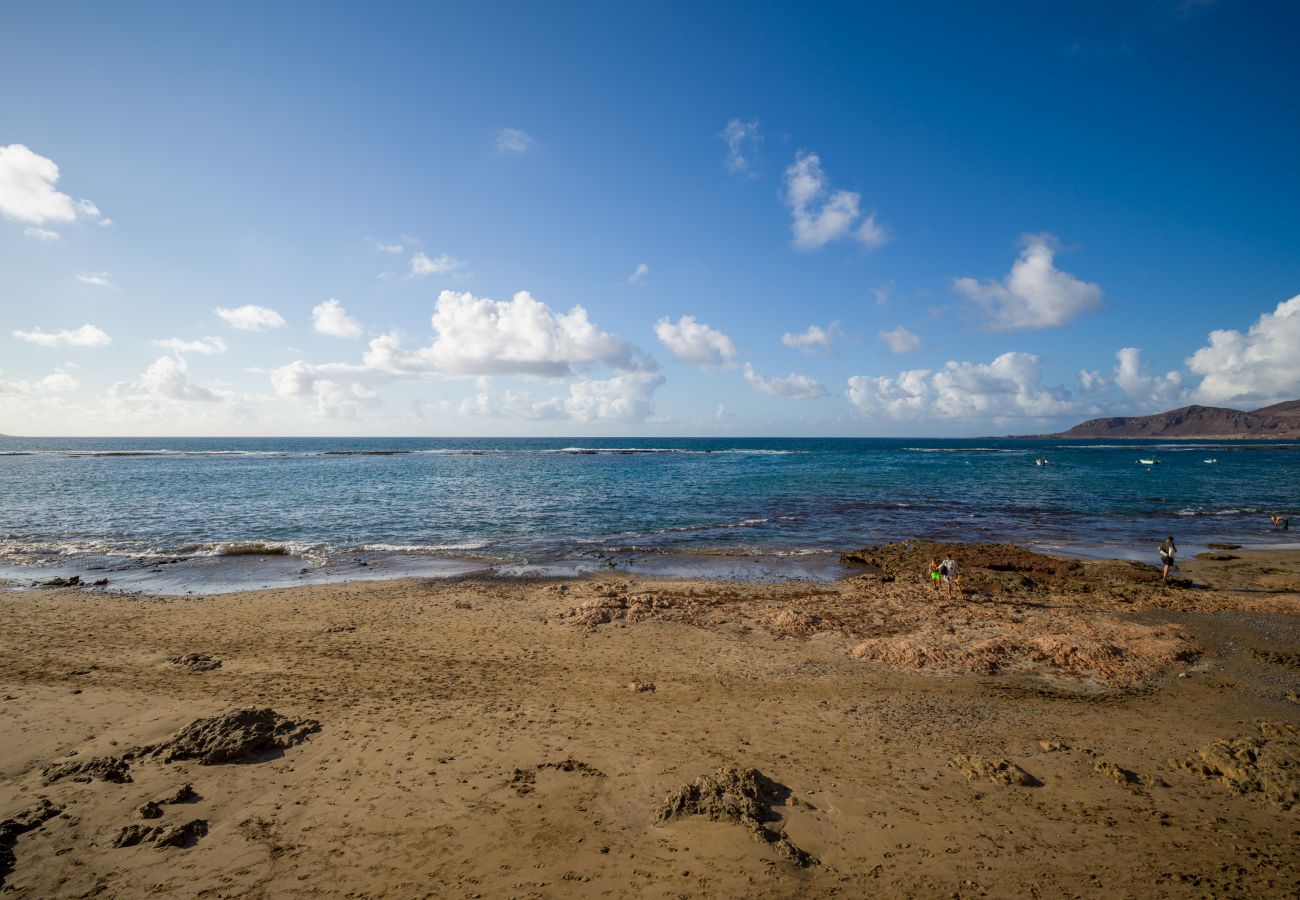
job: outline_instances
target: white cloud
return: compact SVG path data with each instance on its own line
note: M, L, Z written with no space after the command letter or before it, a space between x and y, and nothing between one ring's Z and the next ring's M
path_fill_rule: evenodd
M355 338L361 336L363 329L359 322L348 315L345 309L337 299L330 298L312 309L312 324L315 331L325 335L343 338Z
M584 380L571 385L569 398L563 405L570 418L583 422L617 422L628 423L645 421L653 412L653 393L666 381L662 375L648 372L626 372L605 380Z
M762 140L758 121L743 122L739 119L731 119L719 136L727 143L727 152L724 164L725 169L729 172L753 177L757 174L754 170L753 159Z
M392 255L399 255L404 252L405 248L404 244L400 243L386 244L381 242L375 241L373 246L381 252Z
M921 346L920 337L901 325L891 330L882 330L878 332L878 339L886 344L892 353L899 355L914 351Z
M23 230L25 235L42 241L53 241L61 239L61 235L57 232L49 229L34 227L29 227Z
M78 380L63 369L56 369L54 372L34 382L22 380L18 381L8 381L0 376L0 396L7 395L19 395L27 397L39 397L43 395L68 393L75 390L80 384Z
M97 218L100 210L89 200L76 200L54 188L60 177L58 166L51 160L35 153L20 143L0 147L0 213L6 218L39 226L49 222L71 222L81 218ZM43 234L31 235L46 240Z
M284 327L286 323L283 317L277 312L265 307L249 304L234 308L217 307L214 312L230 326L239 330L254 331L259 331Z
M848 399L864 415L898 420L983 419L997 421L1011 418L1060 416L1079 413L1082 407L1062 388L1048 388L1041 385L1041 366L1037 355L1009 351L987 364L951 361L938 371L921 369L906 371L894 377L852 376L848 382Z
M1051 328L1066 324L1082 313L1100 306L1103 293L1097 284L1085 282L1054 267L1055 239L1050 235L1023 235L1023 250L1007 276L1001 281L980 282L970 277L956 278L952 284L955 290L979 304L991 317L988 327L995 331L1006 331Z
M232 397L229 391L210 389L192 383L185 360L179 356L160 356L145 370L138 383L114 385L110 393L117 399L142 399L141 394L151 397L180 401L204 403L216 403Z
M300 360L272 370L270 377L273 388L279 396L311 399L315 405L315 413L323 418L340 419L357 419L364 410L383 405L377 391L360 381L350 380L359 376L372 376L377 373L362 366L346 364L333 364L313 365Z
M675 323L664 317L657 321L654 327L655 334L678 360L699 365L730 367L734 366L737 353L735 345L727 335L697 320L691 315L684 315Z
M482 392L463 400L459 407L459 413L466 416L497 417L532 420L563 419L586 423L641 423L653 414L653 394L665 381L662 375L649 372L626 372L603 380L585 379L571 384L569 396L538 400L529 395L506 392L501 398Z
M114 225L114 221L110 218L105 217L98 220L97 225L101 227L111 227Z
M793 373L784 378L767 378L756 372L750 364L746 363L744 370L744 377L754 390L760 393L794 399L810 399L826 396L828 392L824 386L809 376Z
M103 271L91 273L76 273L75 278L79 281L86 284L99 287L113 287L112 283L110 273Z
M438 336L425 353L428 359L448 373L459 375L512 374L557 377L572 373L596 362L622 369L646 367L623 339L597 329L582 306L575 306L567 313L557 313L526 291L517 292L510 301L498 301L446 290L440 293L431 322Z
M785 201L792 214L793 245L800 249L818 249L835 240L850 238L857 240L870 250L884 243L888 237L883 227L878 224L873 213L860 222L860 193L832 189L817 154L801 151L785 172L786 192Z
M1181 390L1181 374L1176 371L1171 371L1162 376L1152 376L1145 372L1141 362L1141 352L1139 348L1125 347L1115 353L1117 362L1112 382L1131 399L1138 402L1144 411L1164 410L1178 403ZM1089 390L1095 383L1094 379L1084 377L1087 373L1081 373L1081 380L1085 390Z
M643 262L639 262L626 280L628 284L635 285L639 285L644 284L649 274L650 270L649 266Z
M787 332L782 335L781 342L786 346L811 355L827 355L831 353L834 338L839 332L839 321L834 321L825 329L815 324L810 325L805 331L798 333Z
M73 346L82 347L99 347L108 345L111 341L109 335L95 325L88 323L74 330L62 330L58 332L48 333L37 327L31 331L14 330L13 335L23 341L45 347Z
M1216 330L1210 333L1207 344L1185 360L1189 370L1204 377L1193 394L1197 402L1211 404L1265 405L1300 396L1300 294L1280 303L1272 312L1262 314L1244 335L1236 330Z
M410 273L412 277L421 278L433 274L444 274L456 271L464 267L467 263L444 253L432 259L422 251L414 254L410 261Z
M875 303L879 307L883 307L887 306L895 286L892 280L872 289L872 293Z
M527 133L521 130L507 127L499 130L496 136L495 145L498 152L504 154L524 154L536 145L535 139Z
M211 336L189 341L177 338L159 339L152 342L154 346L170 349L178 354L190 352L208 355L224 353L228 349L225 343L220 337Z

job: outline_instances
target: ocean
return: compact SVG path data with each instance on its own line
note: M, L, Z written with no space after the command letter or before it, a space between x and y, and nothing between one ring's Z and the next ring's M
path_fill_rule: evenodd
M1300 513L1300 444L1292 442L1119 442L1006 439L288 439L46 439L0 438L0 577L20 586L51 576L107 577L119 589L209 591L286 583L487 571L505 575L573 574L601 569L715 577L830 578L840 574L838 551L891 540L1008 541L1055 553L1155 560L1155 544L1172 533L1186 556L1212 542L1274 547L1295 542L1300 533L1273 530L1269 515ZM284 549L280 554L231 555L248 543Z

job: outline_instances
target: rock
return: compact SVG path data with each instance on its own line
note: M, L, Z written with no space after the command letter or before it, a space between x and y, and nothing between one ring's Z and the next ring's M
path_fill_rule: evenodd
M155 802L170 805L193 802L199 800L199 796L190 783L185 783L178 788L171 794L164 798L161 798Z
M1222 553L1201 552L1195 555L1196 560L1209 561L1229 561L1241 558L1232 554Z
M158 744L135 748L130 753L131 757L161 756L165 763L192 759L203 765L250 762L271 753L284 750L305 740L310 735L320 730L320 723L311 719L297 720L288 719L269 708L245 707L214 717L197 720L179 731L171 738Z
M0 888L3 888L6 880L16 864L16 857L13 850L19 836L40 826L45 822L63 812L63 807L54 805L47 798L42 798L37 804L22 811L12 818L0 821Z
M1043 752L1056 752L1067 751L1072 748L1068 745L1060 741L1039 740L1039 746Z
M78 762L55 763L45 767L42 771L42 784L49 785L69 777L74 781L88 783L94 780L117 783L132 783L129 764L124 758L105 756Z
M168 826L154 826L135 823L123 827L113 842L113 847L122 848L146 844L150 844L157 848L192 846L198 839L208 833L208 823L204 820L196 819L182 825Z
M1241 544L1225 543L1206 543L1207 548L1214 550L1235 550L1241 548Z
M656 685L652 682L644 682L639 680L635 680L628 684L629 690L635 693L652 692L656 691Z
M1286 652L1255 649L1252 654L1257 658L1262 661L1291 668L1300 669L1300 652Z
M161 805L156 801L151 800L146 802L137 808L137 814L140 818L147 819L155 819L163 817L163 811Z
M101 578L92 582L92 586L99 587L107 586L110 583L108 578Z
M1300 805L1300 727L1284 722L1264 721L1258 723L1259 736L1216 740L1201 748L1195 757L1183 760L1169 759L1171 766L1197 775L1204 781L1216 781L1233 793L1242 796L1257 793L1285 811Z
M789 789L769 779L754 769L720 768L713 775L705 774L669 793L656 810L656 820L661 824L687 816L702 815L713 821L726 822L741 825L759 842L770 844L783 858L799 867L807 867L817 864L818 860L796 846L784 835L768 829L763 823L773 818L772 805L791 795Z
M57 577L41 582L37 582L37 586L48 587L66 587L81 586L82 582L79 576L74 575L67 578Z
M1094 763L1092 772L1121 786L1134 787L1145 785L1145 780L1137 773L1105 760L1101 760Z
M190 653L171 657L167 661L172 665L193 672L204 672L214 670L222 666L222 661L208 654L194 653Z
M995 784L1030 787L1042 786L1042 782L1014 763L1004 758L973 756L960 754L951 759L951 765L959 769L968 781L986 780Z

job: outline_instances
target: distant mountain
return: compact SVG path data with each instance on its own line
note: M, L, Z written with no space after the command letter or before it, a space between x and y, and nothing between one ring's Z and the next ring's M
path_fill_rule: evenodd
M1216 439L1251 438L1266 439L1300 439L1300 400L1293 400L1250 411L1194 405L1148 416L1098 418L1086 421L1064 432L1042 436L1056 438L1115 438L1120 439L1149 438Z

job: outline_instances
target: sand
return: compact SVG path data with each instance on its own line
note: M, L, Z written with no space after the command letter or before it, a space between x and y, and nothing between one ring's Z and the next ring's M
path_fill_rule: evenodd
M607 576L577 580L414 580L326 585L211 597L122 596L77 586L0 594L0 877L6 897L112 897L1291 897L1300 891L1300 667L1300 553L1235 551L1184 565L1185 586L1163 587L1129 564L1045 565L1031 558L969 554L963 600L940 597L893 547L884 562L833 584L752 585Z

